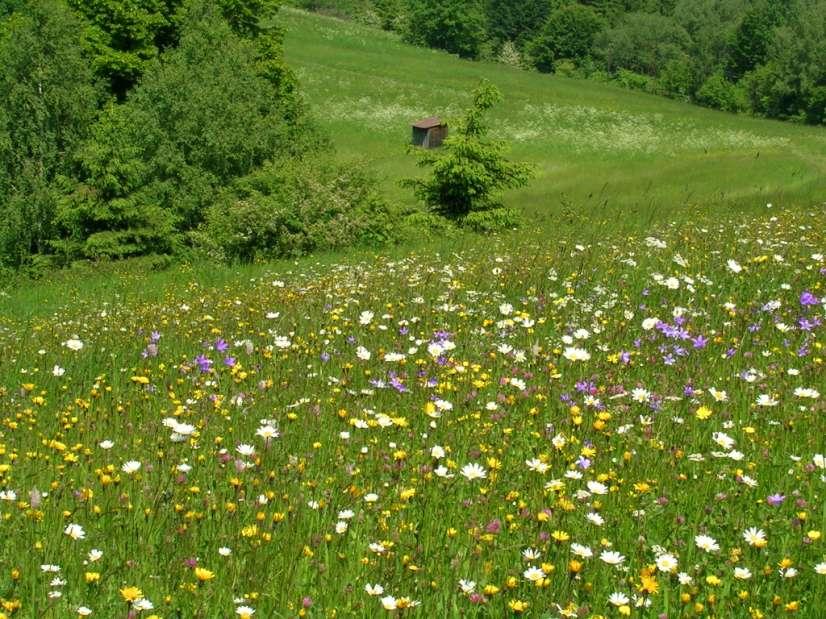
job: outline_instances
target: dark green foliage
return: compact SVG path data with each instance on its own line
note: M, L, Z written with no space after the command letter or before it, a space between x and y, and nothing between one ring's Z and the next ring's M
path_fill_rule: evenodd
M788 11L789 3L784 0L758 0L749 7L732 36L729 46L727 65L727 74L729 78L735 81L764 62L768 53L774 34L774 29L782 21L784 12Z
M273 22L282 0L217 0L216 4L220 9L223 16L227 21L235 33L242 37L253 39L263 34L276 32L280 42L281 32ZM165 0L171 3L179 0Z
M81 55L79 40L82 23L58 0L33 0L23 9L5 20L0 27L0 263L16 266L24 264L31 256L48 250L48 241L53 237L56 202L71 171L71 156L86 137L96 114L98 93L93 85L91 69Z
M404 30L406 17L406 4L405 0L372 0L373 8L380 21L380 26L386 30L396 31L400 32Z
M603 32L598 38L597 45L606 67L610 71L625 69L653 76L657 75L669 61L682 57L690 43L690 38L684 29L671 18L657 14L639 13L630 13L617 26Z
M499 225L513 226L513 213L502 206L499 193L503 189L525 186L533 173L527 164L509 162L504 156L505 144L501 141L487 138L488 129L484 119L485 113L501 99L501 93L490 83L484 82L474 91L472 105L439 150L419 151L418 165L432 168L431 176L423 179L412 179L405 182L427 208L437 214L478 229L486 229Z
M359 245L378 246L393 239L393 223L389 209L377 191L375 182L361 165L353 164L343 165L317 160L284 161L270 163L233 183L207 211L205 224L192 235L197 247L220 260L241 261L303 255L312 251Z
M478 58L486 41L485 20L480 0L410 0L407 30L404 34L405 40L415 44L441 49L465 58Z
M711 75L719 70L727 60L730 41L748 0L679 0L673 12L674 20L689 33L691 41L687 50L696 78L696 83L700 84Z
M0 18L1 18L23 8L26 4L26 0L0 0Z
M628 89L652 93L656 92L657 88L656 81L653 77L624 69L619 69L613 77L613 81Z
M537 38L531 43L529 52L534 65L542 72L553 72L555 61L562 59L583 60L591 54L594 37L604 28L604 21L593 8L577 4L567 4L551 13Z
M277 154L287 154L295 149L276 86L256 72L256 46L234 34L224 19L214 10L198 4L185 22L179 47L166 53L148 68L142 81L123 104L108 108L80 156L85 184L62 206L61 221L69 235L62 248L88 256L123 256L174 250L183 232L199 225L215 191Z
M87 45L96 73L109 82L112 93L119 99L123 99L126 94L137 82L152 60L165 49L177 45L180 35L181 23L188 11L182 11L186 0L68 0L72 7L88 19L91 24L86 33ZM220 10L236 34L248 38L254 38L260 34L266 23L271 21L279 5L279 0L218 0L211 4Z
M591 7L609 23L612 24L628 9L622 0L584 0L578 3L580 4Z
M536 36L550 13L552 6L557 2L550 0L487 0L486 11L489 37L499 45L507 41L513 41L520 49Z
M380 243L389 239L390 219L370 180L356 168L344 170L327 163L317 172L312 163L328 146L305 115L294 74L285 66L276 0L91 0L37 0L16 4L7 0L0 9L0 271L23 267L30 272L74 260L182 253L206 230L216 232L215 221L247 223L260 219L264 228L251 247L221 246L228 256L288 255L355 242ZM218 195L223 202L210 211ZM104 79L96 89L95 74Z
M97 74L109 82L111 91L120 98L134 85L146 67L148 62L157 56L160 47L172 44L175 38L175 29L172 18L181 0L67 0L72 7L89 20L90 24L86 31L86 44L93 61L93 66Z
M773 117L806 121L812 123L826 123L826 3L815 0L804 0L788 25L778 28L767 55L767 62L746 79L753 108L760 113Z

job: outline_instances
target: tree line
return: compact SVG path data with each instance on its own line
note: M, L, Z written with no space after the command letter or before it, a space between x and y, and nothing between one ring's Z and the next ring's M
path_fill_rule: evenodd
M298 6L362 20L400 33L407 42L444 50L469 59L491 59L544 72L611 81L630 87L732 112L747 112L766 117L817 124L826 124L826 0L334 0L293 0Z

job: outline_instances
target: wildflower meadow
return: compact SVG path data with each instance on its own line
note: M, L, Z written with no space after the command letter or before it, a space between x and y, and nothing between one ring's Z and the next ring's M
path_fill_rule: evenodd
M459 249L323 262L280 263L218 285L182 280L151 297L115 302L84 294L83 281L64 287L65 306L2 313L0 333L0 617L505 617L723 617L826 616L826 440L824 436L826 281L826 234L823 208L796 211L774 208L752 218L716 218L653 227L643 234L578 238L576 233L545 240L503 237Z

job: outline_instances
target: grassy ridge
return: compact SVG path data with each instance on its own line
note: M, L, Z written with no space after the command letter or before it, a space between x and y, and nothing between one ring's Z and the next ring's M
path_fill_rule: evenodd
M396 185L397 179L417 174L412 157L404 153L412 120L435 114L456 118L468 103L470 91L482 77L489 79L501 89L507 99L492 115L494 135L512 143L512 157L536 163L539 177L527 188L509 195L510 202L551 226L566 206L645 223L660 210L676 217L681 207L738 207L769 202L810 204L820 201L826 186L826 130L721 113L609 85L521 71L497 64L462 61L444 53L404 45L394 35L336 19L290 10L283 12L287 28L285 50L289 64L297 69L307 98L318 121L328 129L342 156L366 159L384 178L386 190L395 202L411 205L410 193Z

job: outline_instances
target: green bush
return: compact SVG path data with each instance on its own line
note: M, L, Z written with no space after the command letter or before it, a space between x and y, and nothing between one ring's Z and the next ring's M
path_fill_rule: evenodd
M726 79L722 71L718 71L707 78L698 90L695 96L695 100L702 105L712 108L732 112L737 112L745 110L748 104L744 90Z
M592 8L577 4L567 4L551 13L539 34L529 45L529 53L535 67L544 72L553 72L555 62L561 59L567 59L577 61L587 58L590 54L595 36L603 29L604 23L599 14Z
M690 60L686 55L669 60L662 69L657 79L657 83L662 94L686 101L689 101L696 88L696 81L694 68Z
M408 0L409 4L407 29L404 33L405 40L411 43L444 50L464 58L478 58L482 52L486 39L485 20L480 0Z
M669 61L682 56L692 43L687 32L671 18L663 15L643 13L630 13L625 15L620 23L598 35L595 45L607 69L614 72L623 69L652 76L656 76Z
M186 15L197 2L189 0L67 0L70 5L90 22L84 32L85 45L97 74L108 83L112 93L121 101L130 89L139 81L154 59L165 50L178 44ZM236 34L245 38L255 38L261 33L273 34L273 18L280 4L279 0L213 0L209 4L222 14Z
M401 234L403 238L443 238L451 236L456 232L456 228L452 221L444 217L433 212L417 210L406 215L403 219L401 226Z
M545 22L556 0L487 0L486 6L487 30L490 37L500 46L507 41L512 41L518 49L523 50L526 44L535 37Z
M623 69L619 69L612 80L626 88L647 92L656 92L656 80L650 76Z
M752 108L757 112L771 117L803 121L815 124L823 123L826 115L826 9L826 3L816 0L801 0L797 11L787 24L777 29L768 52L767 62L745 76L743 81L749 94Z
M196 246L214 258L229 261L242 261L303 255L316 250L325 250L358 245L379 246L394 239L394 223L390 211L378 192L373 178L358 164L343 165L327 160L275 161L234 182L206 212L206 221L191 236Z
M517 212L513 209L506 207L497 207L482 211L470 212L459 220L459 225L475 232L484 233L490 233L518 227L521 221Z

